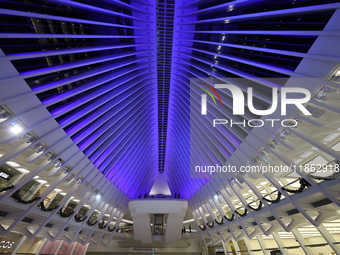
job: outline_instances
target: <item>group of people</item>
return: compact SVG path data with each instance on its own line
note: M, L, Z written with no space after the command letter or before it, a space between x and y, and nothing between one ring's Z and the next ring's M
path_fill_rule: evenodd
M138 199L141 199L142 197L145 198L177 198L179 199L181 197L179 193L175 193L174 196L168 195L159 194L157 195L150 195L146 193L144 195L140 194L138 197Z

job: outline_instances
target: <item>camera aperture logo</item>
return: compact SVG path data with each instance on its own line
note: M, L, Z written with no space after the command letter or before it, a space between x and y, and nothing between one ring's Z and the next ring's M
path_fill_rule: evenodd
M214 87L211 86L205 83L199 83L205 86L211 90L216 96L221 106L223 103L221 97ZM201 113L204 115L206 115L207 107L207 96L206 94L202 94L201 97L202 108L202 112L204 111L205 114ZM215 105L217 105L215 97L213 96L211 92L206 89L202 88L198 88L200 89L207 93L212 99Z
M281 98L280 108L281 112L281 116L287 115L287 105L294 105L305 115L312 115L305 107L303 104L308 102L311 98L311 93L307 89L295 87L283 87L280 94ZM216 96L221 106L223 103L221 97L216 89L228 89L232 95L233 101L233 115L245 115L245 97L243 91L237 86L230 84L215 84L214 87L205 83L199 83L210 89ZM276 122L280 122L283 127L296 127L298 123L295 119L251 119L247 121L245 119L241 122L234 122L233 120L223 119L213 119L213 126L229 124L231 128L234 125L240 125L252 127L262 127L266 123L270 123L273 128ZM249 111L255 115L262 116L266 116L274 113L278 107L278 87L272 87L272 101L271 106L267 109L263 110L256 109L254 106L253 91L253 87L247 87L247 104ZM215 98L209 90L202 88L199 89L203 90L206 94L201 94L201 115L207 115L208 108L207 93L212 99L215 105L217 105ZM288 98L288 94L303 94L304 98Z

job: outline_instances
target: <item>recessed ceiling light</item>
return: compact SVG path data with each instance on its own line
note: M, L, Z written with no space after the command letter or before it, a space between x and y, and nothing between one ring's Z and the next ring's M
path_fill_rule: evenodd
M300 157L305 158L306 158L314 154L316 152L310 151L308 151L306 152L301 155L300 156Z
M329 142L332 141L337 138L340 134L338 133L333 133L329 135L322 140L327 141Z
M16 162L11 161L7 161L6 164L12 167L21 167L19 166L21 165Z
M23 173L27 173L30 172L28 169L24 168L15 168L18 170Z

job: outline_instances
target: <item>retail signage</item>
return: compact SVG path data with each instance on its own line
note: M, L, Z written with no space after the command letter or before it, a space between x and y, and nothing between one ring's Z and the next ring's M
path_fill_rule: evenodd
M7 251L12 248L15 242L14 240L4 239L0 239L0 251L4 251L7 250Z

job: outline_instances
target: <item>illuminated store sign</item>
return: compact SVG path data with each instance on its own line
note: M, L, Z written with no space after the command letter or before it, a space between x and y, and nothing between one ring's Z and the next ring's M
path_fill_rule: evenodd
M0 240L0 250L7 250L12 248L15 242L12 240Z
M0 172L0 177L5 178L3 179L7 179L9 176L9 175L3 172Z

